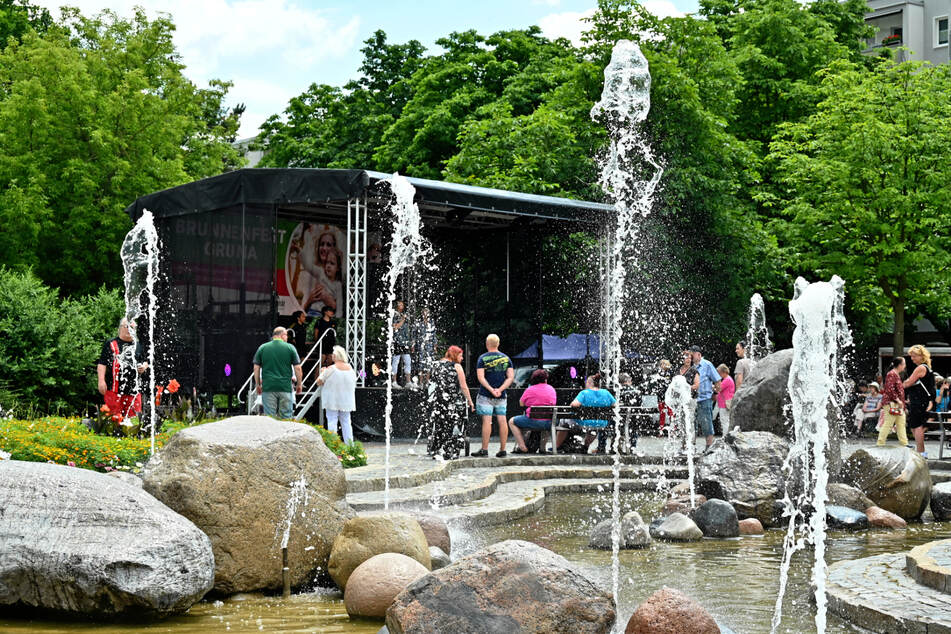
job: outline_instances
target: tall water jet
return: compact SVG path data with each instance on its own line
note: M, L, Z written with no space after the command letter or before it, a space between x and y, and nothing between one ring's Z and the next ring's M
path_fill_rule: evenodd
M802 277L796 280L794 297L789 306L790 315L796 326L793 336L794 353L787 386L791 397L795 436L784 467L788 485L784 500L789 523L784 544L784 553L780 573L780 586L772 621L772 632L776 632L781 620L782 607L792 555L810 543L814 549L812 575L817 609L815 620L818 633L824 632L826 627L825 562L826 509L829 466L830 452L838 452L838 443L829 444L831 437L839 432L835 424L839 396L840 350L852 343L851 334L844 316L844 281L835 275L829 282L808 283Z
M394 325L397 284L402 274L419 262L424 254L430 252L430 245L420 234L421 221L418 207L414 201L416 190L406 178L396 173L388 180L394 200L391 205L392 233L389 252L388 269L386 274L387 292L387 363L391 362L394 351ZM389 498L390 462L392 427L393 393L391 380L386 380L385 422L385 436L384 509L388 510Z
M636 44L627 40L619 40L614 47L610 61L604 71L605 82L601 98L592 108L591 115L594 120L603 122L609 132L610 143L599 181L606 194L613 200L616 212L612 230L607 236L604 289L602 311L602 339L601 364L606 373L606 386L617 392L621 361L622 315L628 295L626 250L636 247L640 236L640 222L651 211L654 194L663 172L643 134L642 127L650 108L650 92L651 80L647 61ZM612 521L612 582L613 596L617 602L619 579L620 507L620 443L614 442Z
M692 397L691 389L683 375L677 375L672 380L665 394L665 402L674 414L673 422L668 421L668 426L672 431L668 433L684 439L688 473L690 504L691 508L695 508L695 466L693 461L695 445L694 420L694 409L696 405Z
M133 344L125 348L120 356L120 365L135 369L137 365L135 354L139 338L135 326L136 322L143 314L147 314L148 341L147 356L149 380L149 392L143 399L143 408L149 412L150 442L150 455L155 453L155 435L158 423L158 415L154 400L156 395L155 354L155 343L154 332L156 316L155 286L159 269L159 254L160 244L152 213L144 209L142 214L123 241L120 253L124 271L125 299L125 316L130 326L129 330L133 338Z
M766 356L772 352L772 344L770 340L766 320L764 302L762 296L758 293L754 293L751 297L749 311L749 324L747 334L746 356L752 364Z

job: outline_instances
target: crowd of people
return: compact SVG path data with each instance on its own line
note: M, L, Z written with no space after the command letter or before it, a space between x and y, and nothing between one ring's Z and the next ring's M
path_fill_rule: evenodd
M464 443L466 421L471 410L481 419L481 447L471 455L478 457L488 457L493 427L497 430L500 444L496 457L507 457L509 433L514 437L513 455L545 451L545 437L551 426L551 418L533 413L533 408L548 408L557 404L557 391L549 383L549 372L543 368L535 369L518 403L525 412L510 416L507 391L515 380L512 360L499 349L500 341L497 335L489 334L485 343L486 351L476 361L477 396L474 400L469 390L463 366L463 350L451 345L445 355L434 367L429 427L430 431L429 455L449 459L457 457ZM619 388L616 396L602 386L602 376L597 373L585 377L584 387L570 402L571 408L603 408L612 406L619 401L623 406L656 406L664 424L668 424L675 413L663 403L663 392L676 375L682 375L691 389L692 398L689 407L694 411L698 433L704 437L708 448L714 441L716 419L725 433L729 428L729 415L735 390L742 384L751 367L746 355L746 344L741 342L736 345L737 362L733 375L724 363L716 367L703 357L701 348L694 346L683 352L681 365L676 370L665 360L658 363L658 371L651 381L659 391L657 395L635 389L630 375L624 372L618 377ZM609 441L615 442L615 432L607 419L579 417L560 419L554 441L556 449L561 450L570 437L580 438L576 450L587 454L595 439L598 443L595 453L605 453ZM536 438L536 443L528 443L529 436Z
M500 350L500 338L494 334L487 335L484 352L476 359L476 394L471 393L464 368L463 349L452 344L438 360L436 330L425 308L414 322L409 319L403 300L394 304L393 333L394 347L389 376L393 388L426 387L430 456L452 459L468 448L467 420L473 410L481 422L481 446L472 456L487 457L494 426L501 445L496 457L506 457L509 433L514 437L513 454L543 452L552 419L532 411L557 405L558 395L545 368L535 369L519 401L522 413L509 412L508 393L516 376L511 358ZM354 440L350 415L355 409L356 374L344 349L336 344L335 307L323 306L320 319L309 325L304 311L294 312L289 327L275 327L271 340L257 348L253 361L255 386L265 415L287 419L293 417L295 396L303 391L303 361L311 355L317 384L322 386L321 402L330 431L336 433L339 425L345 443ZM662 359L653 374L635 389L630 373L619 374L617 395L604 388L600 373L584 377L584 386L569 403L572 408L607 408L617 403L645 410L655 407L662 431L676 414L664 402L669 384L681 376L692 394L687 407L692 411L697 433L709 448L714 442L717 423L724 434L729 432L733 399L753 368L743 341L734 347L737 359L732 374L726 364L713 365L696 345L682 351L678 367ZM878 445L883 445L894 430L900 445L909 446L909 429L917 451L927 458L924 441L928 423L951 410L951 381L934 373L928 348L915 344L907 353L914 367L907 368L904 356L892 359L884 377L858 385L851 435L876 432ZM123 318L116 337L104 343L97 368L99 389L109 410L130 418L143 410L137 377L149 367L144 362L131 369L120 362L134 342L128 321ZM560 418L553 443L562 452L566 443L575 442L573 450L587 453L596 438L598 443L595 453L604 453L617 436L606 418ZM417 359L417 376L413 378L413 356ZM398 383L401 368L404 384ZM320 348L308 349L319 341Z
M930 352L924 345L914 345L909 349L908 356L915 367L908 369L905 357L895 357L890 363L884 377L857 386L856 402L853 412L853 435L858 436L873 430L877 431L877 445L884 446L893 429L901 446L909 446L907 430L911 430L917 452L927 458L924 441L929 422L936 421L939 414L949 412L949 381L933 372Z

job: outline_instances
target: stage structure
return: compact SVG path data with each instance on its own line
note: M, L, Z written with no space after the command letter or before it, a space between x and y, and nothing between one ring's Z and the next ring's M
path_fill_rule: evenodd
M177 378L181 384L207 392L233 393L250 373L253 353L275 325L288 323L290 314L301 309L316 319L322 306L334 306L338 318L337 341L344 344L363 383L372 377L370 357L379 336L379 294L388 249L390 193L386 174L364 170L256 169L238 170L140 197L125 210L134 222L146 208L153 213L162 245L157 334L161 379ZM470 315L450 328L453 340L467 342L467 364L475 360L487 327L503 330L516 321L524 334L527 321L538 321L536 333L513 335L508 349L514 352L541 337L541 316L536 319L528 311L541 312L546 302L540 280L533 284L532 251L539 235L583 231L602 236L615 215L611 205L412 178L426 236L451 264L456 253L464 253L469 263L482 257L486 266L473 265L481 276L470 291L460 292L455 312ZM487 287L500 295L505 284L505 315L483 315L475 298ZM503 271L500 250L506 250ZM511 268L522 267L514 277Z

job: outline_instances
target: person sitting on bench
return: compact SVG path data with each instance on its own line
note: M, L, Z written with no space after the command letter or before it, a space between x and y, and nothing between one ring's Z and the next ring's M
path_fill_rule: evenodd
M537 369L531 374L530 387L526 389L520 400L520 405L526 408L525 414L513 417L508 420L508 425L518 445L512 454L522 454L531 453L527 447L521 430L545 432L550 428L550 419L541 419L531 418L531 406L554 406L557 401L557 395L555 390L548 382L549 375L546 369ZM544 453L544 439L543 437L538 448L539 453Z
M570 405L575 408L588 407L607 407L612 406L616 403L616 399L609 391L601 388L601 376L599 372L586 378L585 389L580 392ZM586 453L590 445L597 436L597 430L606 428L609 424L609 420L599 419L584 419L565 422L569 424L568 428L557 432L557 441L556 447L560 448L565 439L579 427L586 430L584 441L584 453Z

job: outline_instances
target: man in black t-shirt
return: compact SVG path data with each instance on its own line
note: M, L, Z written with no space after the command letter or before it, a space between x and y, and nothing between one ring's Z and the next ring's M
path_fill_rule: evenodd
M142 401L138 388L138 376L148 368L148 363L142 362L135 366L122 363L120 359L124 351L134 343L128 319L124 318L120 321L117 337L104 343L97 364L98 386L99 392L103 395L105 404L114 420L122 420L138 414L141 410ZM141 347L137 346L135 352L135 359L141 359L143 355Z
M287 329L293 331L293 344L297 351L300 358L302 359L306 356L307 352L306 336L307 332L307 317L305 311L297 310L292 315L292 323Z

